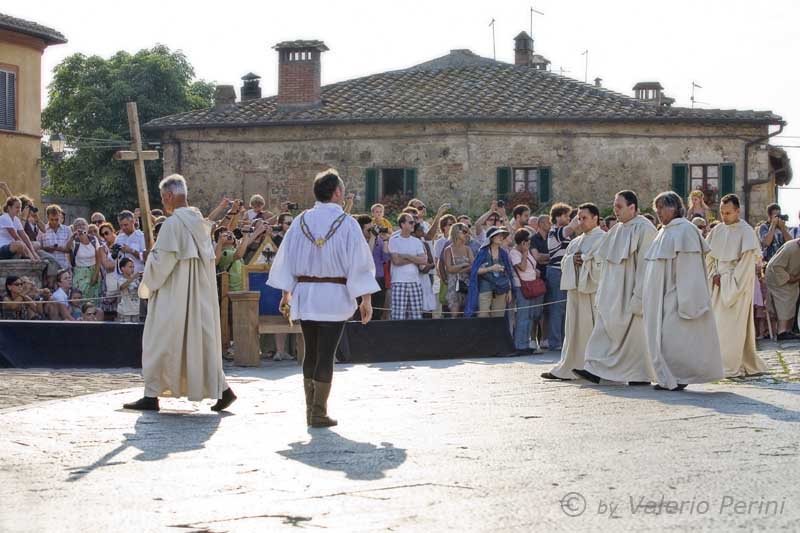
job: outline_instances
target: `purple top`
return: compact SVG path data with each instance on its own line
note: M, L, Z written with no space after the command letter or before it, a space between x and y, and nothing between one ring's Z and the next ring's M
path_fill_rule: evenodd
M384 264L389 262L391 259L391 254L388 252L384 252L383 247L384 240L378 238L372 251L372 254L375 265L375 278L384 278Z

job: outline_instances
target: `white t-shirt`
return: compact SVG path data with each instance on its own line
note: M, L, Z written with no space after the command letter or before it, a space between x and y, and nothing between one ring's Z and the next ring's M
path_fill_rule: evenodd
M15 240L8 231L8 229L14 229L19 233L23 232L23 227L18 217L11 217L8 213L4 213L0 218L0 246L4 246L15 242Z
M398 234L391 237L389 241L389 251L394 254L419 255L425 254L425 250L422 241L415 237L410 236L405 238ZM396 265L392 263L391 268L391 276L392 282L405 283L419 283L419 269L417 264Z
M528 252L526 270L522 271L517 270L516 266L520 266L523 261L523 257L520 251L515 247L509 251L509 257L512 267L514 267L514 274L512 282L515 287L521 287L520 279L527 281L532 281L536 279L538 272L535 265L537 264L530 251Z
M126 278L122 275L117 273L113 273L107 276L106 281L107 294L116 296L119 298L117 306L117 314L127 316L139 316L140 308L140 304L138 295L139 279L132 281L124 290L119 287L126 282Z
M78 249L75 258L75 267L90 267L96 265L96 255L97 245L90 240L90 244L85 244L78 242Z
M131 235L128 235L121 230L117 236L115 243L121 245L126 245L130 248L139 252L140 257L142 257L145 250L145 241L143 232L139 230L135 230ZM124 257L128 257L132 259L134 263L134 270L136 273L144 271L144 262L131 254L120 254L120 258Z
M62 288L58 288L57 290L52 293L52 299L57 302L61 303L66 306L69 307L68 301L68 297L66 293Z

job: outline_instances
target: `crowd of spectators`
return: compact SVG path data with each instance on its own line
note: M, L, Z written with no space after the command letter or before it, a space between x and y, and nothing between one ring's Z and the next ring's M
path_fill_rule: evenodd
M561 259L569 243L579 232L577 209L563 203L554 203L547 214L533 214L529 205L516 205L508 212L504 201L495 201L473 222L469 215L452 213L450 204L442 204L429 219L427 205L415 197L398 213L388 214L382 204L371 205L369 214L354 214L372 253L379 292L372 296L376 319L415 320L430 318L507 317L518 353L535 353L543 349L559 350L563 342L566 293L560 289ZM137 293L147 255L139 210L124 210L108 221L103 213L93 213L88 221L78 217L66 225L61 207L52 204L41 210L26 195L14 195L3 182L0 189L6 196L0 221L0 260L25 259L44 262L42 280L8 274L2 301L2 318L137 322L143 319L144 309ZM207 215L212 227L218 274L226 273L230 291L244 290L243 266L270 263L301 206L287 201L271 212L262 196L255 193L248 201L225 198ZM762 243L762 261L758 267L755 295L757 335L765 336L776 318L767 312L769 298L764 281L764 265L788 242L798 237L798 228L790 228L777 203L767 209L767 219L755 229ZM687 216L704 235L718 222L699 191L690 193ZM275 359L288 358L286 334L275 335ZM618 222L614 216L599 217L600 227L607 232ZM156 235L164 216L158 209L151 212ZM343 206L350 213L354 200L352 194ZM540 291L523 291L523 285L535 284ZM656 218L644 212L655 226Z

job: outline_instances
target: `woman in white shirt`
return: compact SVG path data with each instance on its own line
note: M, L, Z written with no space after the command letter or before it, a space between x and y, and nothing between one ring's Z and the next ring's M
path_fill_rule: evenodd
M0 260L6 260L20 257L37 261L41 260L32 245L26 233L24 232L22 224L18 217L21 209L21 201L15 196L9 196L7 199L3 208L4 213L0 218Z
M73 243L71 249L71 261L73 268L73 287L81 291L84 299L95 299L101 295L101 275L100 268L104 265L105 255L96 239L88 233L88 222L82 218L77 218L73 223L74 232L72 239Z

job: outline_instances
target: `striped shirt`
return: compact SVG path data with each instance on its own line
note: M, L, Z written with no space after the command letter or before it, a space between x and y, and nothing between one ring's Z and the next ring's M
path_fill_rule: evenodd
M564 232L566 226L560 227L552 227L548 235L548 249L550 257L548 268L556 268L561 269L561 261L571 240L571 237L565 237Z
M65 247L72 234L69 227L62 224L54 231L49 224L45 227L44 233L40 231L38 237L39 241L43 247L50 247L57 246L62 248ZM70 262L66 253L59 251L50 252L55 258L62 269L70 269Z

